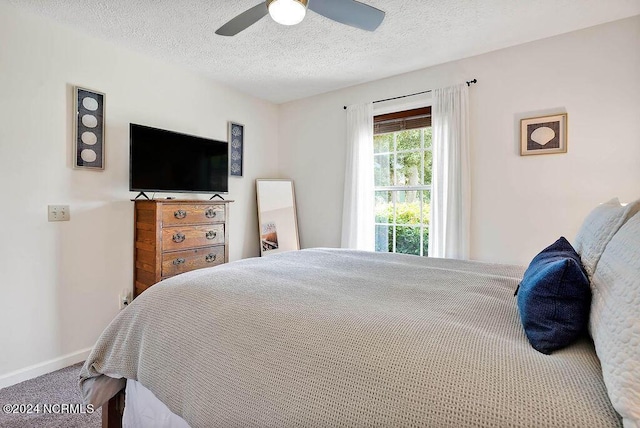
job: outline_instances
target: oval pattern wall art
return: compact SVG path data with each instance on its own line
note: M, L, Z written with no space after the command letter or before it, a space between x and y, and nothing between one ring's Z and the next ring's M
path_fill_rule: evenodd
M232 122L228 122L228 127L229 160L230 163L229 168L229 174L233 176L243 177L243 163L244 141L244 125Z
M521 128L520 132L521 140L521 155L551 154L556 153L567 153L567 113L531 118L521 119Z
M103 93L79 87L74 87L74 151L73 167L83 169L104 170L104 152L105 118L104 114L105 102L105 96Z

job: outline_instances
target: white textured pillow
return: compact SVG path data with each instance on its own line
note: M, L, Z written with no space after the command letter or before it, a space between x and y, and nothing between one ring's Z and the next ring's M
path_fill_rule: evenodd
M627 220L640 210L640 200L629 204L625 206L621 205L617 197L611 200L598 206L587 216L577 234L574 243L574 248L581 258L582 263L590 279L593 275L599 260L607 244L622 225Z
M592 280L592 300L590 318L590 329L602 367L604 380L613 406L623 418L624 427L640 427L640 212L624 224L608 244L600 259Z

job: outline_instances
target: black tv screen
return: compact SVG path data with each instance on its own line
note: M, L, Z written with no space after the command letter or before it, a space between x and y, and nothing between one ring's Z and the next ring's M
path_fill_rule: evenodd
M206 193L228 193L228 142L218 141L135 124L130 124L130 190L144 192L183 192Z

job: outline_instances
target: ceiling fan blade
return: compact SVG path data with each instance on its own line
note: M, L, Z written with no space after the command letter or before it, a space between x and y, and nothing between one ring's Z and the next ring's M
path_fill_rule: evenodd
M374 31L382 22L385 16L385 12L373 7L354 0L309 0L308 4L308 8L321 15L337 22L365 30L370 31Z
M224 36L233 36L244 30L255 23L268 14L268 10L265 2L264 1L259 4L251 8L232 19L218 29L215 33Z

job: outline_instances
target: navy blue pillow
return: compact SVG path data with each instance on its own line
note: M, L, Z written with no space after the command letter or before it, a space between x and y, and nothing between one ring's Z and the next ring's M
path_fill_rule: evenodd
M545 249L534 258L527 269L516 293L521 322L531 345L541 353L547 354L571 344L586 330L589 316L591 297L589 281L576 251L565 238L561 237L553 244Z

